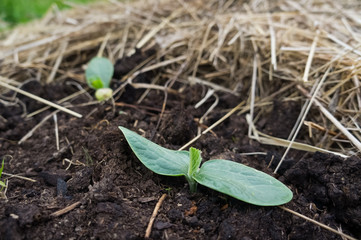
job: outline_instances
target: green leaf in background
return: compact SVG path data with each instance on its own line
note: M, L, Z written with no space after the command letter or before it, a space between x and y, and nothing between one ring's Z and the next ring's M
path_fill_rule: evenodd
M109 88L112 77L113 76L114 68L113 64L107 58L101 57L94 57L89 63L85 73L87 84L94 89L107 88Z
M138 158L147 168L156 173L162 175L175 176L179 176L186 175L188 171L189 157L189 151L176 151L167 149L162 147L131 131L123 127L118 127L123 133L128 143L135 154Z
M82 4L97 1L95 0L0 0L0 19L12 24L22 23L27 22L35 18L39 18L43 16L48 10L52 4L55 4L61 9L69 8L70 7L69 3L73 2L74 3L80 3Z
M227 160L220 160L210 160L204 163L198 172L193 176L198 183L220 192L224 193L238 199L255 205L264 206L273 206L285 204L291 200L293 196L292 192L281 182L267 174L242 164Z

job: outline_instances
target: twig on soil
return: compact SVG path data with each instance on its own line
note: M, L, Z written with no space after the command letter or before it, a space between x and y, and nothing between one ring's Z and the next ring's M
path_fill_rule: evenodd
M35 131L41 126L50 118L55 114L59 112L61 110L57 110L55 111L42 119L39 123L30 130L26 135L22 137L18 143L19 145L21 144L29 138L30 138Z
M248 124L252 126L252 131L253 135L249 136L252 139L254 139L263 144L278 146L286 147L290 146L291 142L288 140L275 137L268 135L258 131L250 120L249 114L248 116L247 114L246 119ZM332 154L337 155L344 158L347 158L348 156L341 153L331 151L321 148L306 144L298 142L293 142L291 148L304 151L313 152L319 151L320 152Z
M178 69L176 74L174 74L172 78L168 79L164 85L164 88L167 89L171 89L173 85L175 82L183 72L185 67L188 65L188 62L186 58L185 60ZM167 102L168 98L168 91L164 91L164 97L162 105L162 107L157 123L156 127L155 127L151 138L153 138L155 133L155 132L158 128L159 127L164 115Z
M115 102L115 106L127 107L137 109L145 109L151 111L161 112L162 110L158 108L146 106L141 105L137 105L129 104L122 102Z
M188 79L187 79L191 84L195 84L197 83L203 85L208 86L215 90L215 91L219 91L228 93L238 96L240 95L236 92L230 89L228 89L224 87L208 81L206 81L196 77L188 77Z
M181 55L181 56L167 60L163 61L164 62L159 62L153 65L145 67L134 73L133 75L137 76L138 75L142 73L148 72L165 66L169 65L173 63L179 62L187 59L187 56L185 55ZM134 79L134 78L135 77L131 78Z
M208 94L209 93L215 97L215 101L214 102L202 116L199 120L199 124L203 124L204 119L210 114L213 109L217 106L219 102L219 98L217 94L215 94L213 90L208 90ZM197 105L194 107L197 108ZM200 127L199 130L200 132Z
M55 132L56 144L56 148L58 152L60 148L59 145L59 137L58 124L57 115L56 112L53 116L55 127Z
M146 89L144 92L139 98L136 103L139 104L142 102L149 93L152 90L150 89ZM159 74L158 76L155 77L150 84L155 85L158 81L160 78Z
M36 180L29 178L18 175L11 174L3 172L2 174L8 176L10 177L8 178L17 178L33 182L36 182Z
M80 95L82 95L82 94L87 92L87 90L83 89L81 89L81 90L72 94L67 96L67 97L60 99L62 100L57 101L58 105L59 104L63 103ZM42 112L47 110L48 109L52 107L50 106L46 106L42 108L31 113L26 116L28 118L29 118L38 114Z
M167 87L157 85L153 84L141 83L131 83L130 85L135 88L138 89L138 88L151 89L166 91L173 94L178 94L178 91L177 91L173 89L171 89Z
M325 132L330 135L333 136L337 136L342 139L348 139L345 136L334 131L328 129L316 123L309 121L304 121L304 125L308 126L310 129L316 129L320 131ZM309 130L311 131L313 130Z
M206 94L205 95L199 102L195 104L194 108L196 109L203 105L214 93L215 92L214 89L208 89Z
M19 93L28 97L32 98L37 101L41 102L50 106L58 109L81 119L82 115L66 108L49 101L39 97L30 93L20 89L12 86L4 82L3 81L3 77L0 77L0 85L4 87Z
M241 153L238 155L242 156L257 155L267 155L267 153L265 152L249 152L245 153Z
M82 203L79 201L76 202L66 207L51 214L49 215L52 217L57 217L62 215L74 209Z
M65 170L68 170L71 166L72 165L81 166L85 166L87 165L83 163L78 160L75 161L77 162L74 162L66 158L64 158L63 161L63 165L65 165L65 162L68 162L69 164L66 168Z
M207 125L200 123L200 119L198 118L194 118L194 121L197 123L198 127L199 127L203 129L207 129L208 127ZM210 130L210 132L213 136L217 137L217 135L214 131Z
M216 91L224 92L229 93L236 96L238 96L240 95L236 92L232 90L221 86L211 82L203 80L199 78L195 77L188 77L188 80L190 84L196 84L196 83L210 87Z
M243 106L245 102L243 101L240 103L226 114L221 118L205 130L200 134L195 137L187 143L180 148L179 151L183 150L190 145L200 138L203 135L210 131L215 127L221 123L222 122L229 117Z
M352 240L356 240L358 239L354 238L353 237L338 231L328 226L310 218L306 216L292 210L283 206L277 206L283 210L288 212L297 216L313 223L325 229L341 236L342 237Z
M151 233L152 227L155 219L158 213L159 209L167 195L167 194L164 193L159 200L156 205L154 209L151 217L149 221L147 229L146 228L145 238L149 238Z

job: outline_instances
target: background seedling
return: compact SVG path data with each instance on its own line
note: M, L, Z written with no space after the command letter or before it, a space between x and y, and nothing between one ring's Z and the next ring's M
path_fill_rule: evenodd
M107 58L101 57L94 57L89 63L85 73L86 80L89 87L96 90L95 97L100 101L106 100L112 97L113 90L110 88L110 84L114 71L114 67L112 63Z
M4 164L5 158L2 159L2 164L0 170L0 191L1 193L4 189L5 187L6 189L6 182L1 180L2 174L4 168Z
M90 154L89 153L88 149L87 149L84 147L81 148L83 149L86 162L86 165L89 166L93 165L93 160Z
M202 159L200 150L191 147L189 151L177 151L166 149L123 127L119 127L131 148L140 161L149 169L157 174L171 176L185 176L192 192L196 191L197 183L231 196L238 199L255 205L264 206L274 206L284 204L290 201L293 196L292 192L281 182L269 175L257 170L239 163L227 160L219 159L207 161L200 166Z

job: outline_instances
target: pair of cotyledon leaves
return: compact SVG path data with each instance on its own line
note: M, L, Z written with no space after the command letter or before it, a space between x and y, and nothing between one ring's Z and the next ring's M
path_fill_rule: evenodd
M193 148L189 151L177 151L166 149L123 127L119 127L131 148L139 160L149 169L157 174L171 176L186 176L187 180L190 178L200 184L248 203L261 206L273 206L285 204L291 200L293 196L292 192L281 182L267 174L242 164L227 160L220 159L210 160L203 163L200 168L201 159L199 150Z

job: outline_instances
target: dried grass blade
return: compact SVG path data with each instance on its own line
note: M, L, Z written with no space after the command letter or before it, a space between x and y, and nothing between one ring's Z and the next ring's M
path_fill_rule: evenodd
M283 206L280 206L278 207L285 211L286 211L297 216L313 223L327 230L339 235L344 238L351 240L356 240L358 239L354 238L353 237L338 231L328 226L310 218L306 216L294 211Z
M82 115L66 108L49 101L44 99L25 91L18 88L12 86L4 82L3 81L3 77L0 77L0 86L2 86L9 89L14 91L31 98L38 101L55 108L79 118L82 118Z
M324 106L316 99L314 99L313 103L317 106L326 117L343 133L356 147L361 153L361 142L350 133L326 108L322 107ZM306 95L308 97L310 97L307 91L300 86L298 86L298 89L300 89L302 93Z
M331 151L317 147L302 143L296 142L292 142L288 140L271 136L258 131L250 120L250 118L248 114L246 117L248 123L252 128L252 133L254 134L249 136L249 137L263 144L272 145L276 146L287 147L291 146L292 149L300 150L310 152L315 152L317 151L325 153L337 155L344 158L346 158L349 156L337 152Z
M319 35L320 31L318 29L316 32L316 35L312 43L308 57L306 64L304 73L303 78L302 78L304 82L307 82L312 62L315 52L319 37Z

